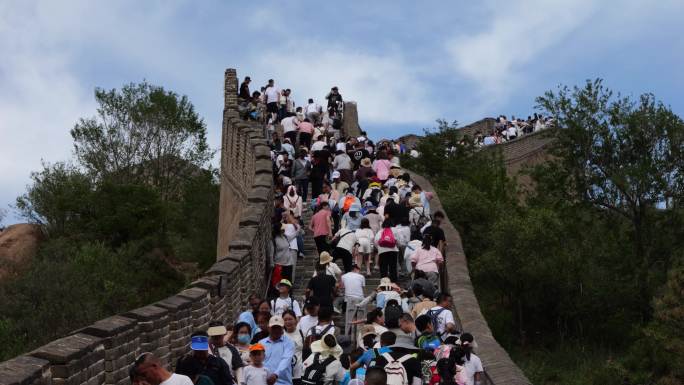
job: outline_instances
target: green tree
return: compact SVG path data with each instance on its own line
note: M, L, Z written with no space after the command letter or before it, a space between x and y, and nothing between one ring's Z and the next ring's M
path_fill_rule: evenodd
M86 226L85 218L90 210L91 195L94 189L93 180L71 164L61 162L52 165L43 163L43 171L31 173L32 184L27 187L27 192L16 199L16 206L20 213L31 222L42 224L49 235L59 235L71 233L77 233Z
M559 129L552 131L556 139L551 153L555 156L555 171L563 173L567 184L559 187L565 198L574 200L578 199L601 208L612 211L630 221L632 228L632 243L638 265L634 267L642 273L638 279L641 284L639 293L644 304L644 315L648 314L648 301L655 285L651 284L648 272L661 261L654 258L652 252L654 236L653 230L658 208L664 206L678 206L682 200L684 188L683 158L684 142L684 122L661 102L656 101L652 94L644 94L636 101L617 95L605 87L600 80L588 81L584 87L561 87L557 92L549 91L537 99L538 105L554 118Z
M96 117L80 120L71 131L74 142L74 151L77 159L84 169L99 179L110 179L115 182L127 184L146 183L154 187L164 202L177 198L183 182L200 168L205 166L213 154L206 141L206 126L186 96L179 96L173 92L145 82L138 84L127 84L119 90L95 89L95 99L99 106Z

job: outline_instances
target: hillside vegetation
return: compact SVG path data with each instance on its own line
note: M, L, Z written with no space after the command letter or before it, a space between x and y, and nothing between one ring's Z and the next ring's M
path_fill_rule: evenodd
M684 384L684 210L684 122L649 93L635 100L615 95L597 80L575 88L564 87L537 98L539 110L555 118L558 128L547 133L555 137L550 153L552 160L527 171L535 188L522 192L506 174L500 153L494 148L483 149L473 146L469 138L462 138L455 126L441 121L438 128L427 132L419 147L420 159L403 159L404 165L432 179L450 218L461 232L471 273L481 307L498 341L505 346L535 384Z
M209 266L215 258L219 190L217 172L207 167L212 154L206 142L206 126L186 97L146 83L126 85L119 90L95 90L98 107L95 117L80 119L71 131L74 142L74 160L45 165L31 175L32 182L16 203L17 210L29 221L40 225L47 236L32 263L0 284L0 361L29 350L98 319L156 301L177 291L197 272Z

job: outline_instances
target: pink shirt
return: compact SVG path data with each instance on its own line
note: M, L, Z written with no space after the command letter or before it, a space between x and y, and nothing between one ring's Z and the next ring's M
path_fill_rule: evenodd
M330 233L330 228L328 220L332 213L328 210L321 210L313 215L311 219L310 227L313 231L314 237L318 236L327 235Z
M421 270L425 272L439 272L437 262L443 262L443 257L441 253L438 249L434 247L430 247L430 250L426 250L421 247L415 251L411 257L411 262L416 264L415 270Z
M300 122L298 125L299 132L305 133L312 134L314 130L314 126L309 122Z
M376 173L378 179L383 180L383 181L388 179L391 165L391 161L384 159L378 159L380 160L376 160L373 164L373 168Z

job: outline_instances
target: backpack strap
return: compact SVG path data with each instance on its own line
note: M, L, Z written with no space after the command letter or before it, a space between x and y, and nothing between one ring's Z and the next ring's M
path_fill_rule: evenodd
M382 357L386 360L388 364L395 361L395 359L388 353L386 352L382 354Z
M413 358L413 355L411 354L406 354L398 359L397 361L403 364L406 361L411 358Z
M332 324L328 324L328 326L327 326L321 331L320 336L321 337L323 337L330 329L334 327L334 325Z

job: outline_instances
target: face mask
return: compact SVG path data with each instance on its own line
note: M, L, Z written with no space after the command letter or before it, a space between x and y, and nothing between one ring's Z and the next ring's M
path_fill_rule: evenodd
M251 340L250 335L248 334L239 334L237 339L240 344L249 344Z

